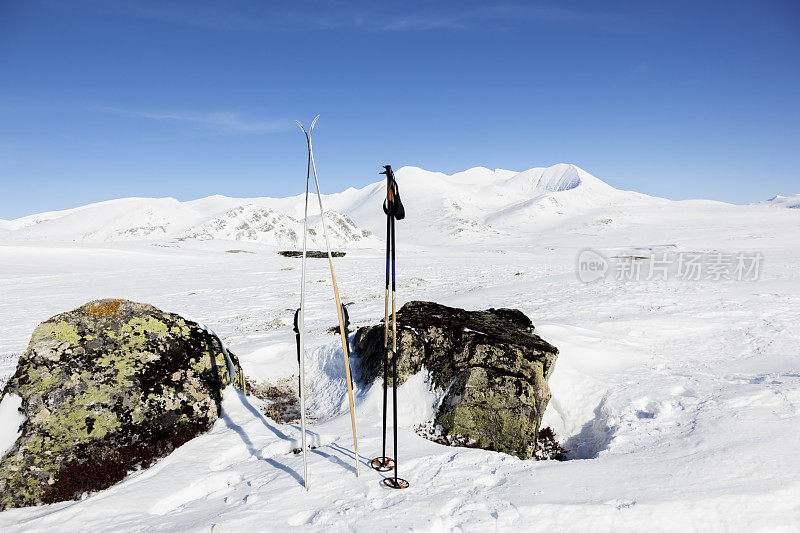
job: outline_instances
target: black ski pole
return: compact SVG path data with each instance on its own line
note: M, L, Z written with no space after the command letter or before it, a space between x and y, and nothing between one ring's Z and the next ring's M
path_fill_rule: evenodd
M392 378L393 424L393 444L394 476L396 482L398 479L398 461L397 438L397 340L396 317L396 277L395 256L396 252L395 247L395 224L394 215L391 218L391 258L392 280L392 341L393 345L392 350Z
M409 482L398 476L398 418L397 395L397 328L396 305L396 258L395 221L404 219L405 213L399 195L399 189L390 165L386 167L386 172L389 182L387 202L390 220L389 240L391 241L391 277L392 305L392 378L393 418L394 476L385 479L383 483L389 488L402 489L409 487Z
M386 253L386 283L384 329L383 379L383 447L382 452L381 467L387 470L389 469L391 461L386 455L386 438L387 416L387 399L388 375L389 327L390 271L390 246L391 224L391 215L387 214Z
M385 166L384 172L379 173L387 176L387 194L383 205L383 209L387 217L386 251L385 272L385 301L384 334L383 373L382 440L382 455L372 460L371 465L373 469L380 471L388 471L393 468L392 459L386 456L386 443L387 417L389 360L388 362L389 346L389 311L390 289L390 262L392 242L394 203L394 199L392 194L394 177L390 166Z
M387 410L388 397L387 399L388 375L389 327L390 269L390 248L391 216L387 214L386 253L385 307L384 328L383 378L383 399L382 428L383 432L382 441L382 455L380 459L379 470L385 471L391 469L391 459L387 457L386 450Z

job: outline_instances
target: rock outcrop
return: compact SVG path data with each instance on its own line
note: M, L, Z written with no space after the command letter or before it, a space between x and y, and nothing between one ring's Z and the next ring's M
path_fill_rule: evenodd
M504 452L525 459L533 458L541 419L550 397L548 382L559 350L534 334L534 328L529 318L520 311L513 309L491 309L484 311L467 311L429 302L414 301L406 304L398 312L398 350L397 357L398 387L410 376L424 369L429 370L433 387L446 392L433 421L452 442L463 442L481 448ZM362 381L369 384L383 374L384 330L383 324L359 329L355 337L355 352L360 356Z
M75 499L88 492L104 489L123 479L130 471L143 468L209 428L220 415L221 391L230 382L233 371L235 384L242 389L245 380L235 355L226 351L218 339L195 323L152 306L124 300L96 300L74 310L54 316L37 327L15 373L3 391L3 400L21 398L20 410L26 417L19 437L0 461L0 509Z

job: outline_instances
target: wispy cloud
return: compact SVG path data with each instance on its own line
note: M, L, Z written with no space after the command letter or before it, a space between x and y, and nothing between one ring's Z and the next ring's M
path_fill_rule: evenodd
M240 134L268 133L286 130L292 125L289 120L255 120L244 117L240 114L231 112L201 112L150 110L137 110L112 107L95 107L94 110L115 113L145 119L190 124L219 133Z
M461 16L449 16L441 14L416 14L418 15L396 16L369 26L374 30L387 31L414 31L437 30L460 30L464 31L469 30L473 27L471 22L465 17Z
M218 30L263 32L306 31L317 29L346 29L364 31L413 31L442 30L465 31L512 28L540 23L553 24L571 24L601 30L616 30L629 27L631 21L601 10L563 7L560 3L534 3L513 1L490 3L477 0L465 0L457 2L432 2L421 0L405 0L401 2L387 2L340 0L282 0L266 2L254 0L239 0L232 2L197 0L190 2L175 0L76 0L66 3L61 0L49 0L51 5L66 9L73 9L82 5L93 10L101 10L123 16L132 16L168 23L188 25Z

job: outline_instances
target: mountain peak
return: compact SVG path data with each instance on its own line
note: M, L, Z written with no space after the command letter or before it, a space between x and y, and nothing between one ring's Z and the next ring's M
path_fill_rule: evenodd
M457 238L465 241L497 238L501 235L521 237L533 221L538 228L560 223L567 217L629 200L633 194L617 190L573 164L561 163L552 166L533 168L522 172L478 166L448 175L412 166L401 167L396 173L409 221L402 224L413 240L432 241ZM131 240L182 242L186 239L205 240L214 239L250 241L294 247L303 233L303 194L284 198L233 198L218 194L182 203L173 198L129 198L97 203L69 210L40 214L0 224L4 239L91 242ZM323 196L330 224L329 229L337 246L370 247L380 242L375 236L385 227L385 215L380 207L385 195L385 183L380 179L365 187ZM313 209L309 214L309 233L313 242L321 233L320 220Z
M792 208L796 209L800 208L800 193L795 195L789 196L776 195L769 199L765 201L759 202L758 205L768 205L774 207Z

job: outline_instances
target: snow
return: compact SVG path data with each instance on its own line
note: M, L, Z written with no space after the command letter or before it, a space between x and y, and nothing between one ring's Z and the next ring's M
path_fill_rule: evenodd
M478 168L448 176L406 166L396 172L408 218L397 223L398 305L419 298L467 308L516 307L531 317L539 334L561 350L550 383L553 396L543 419L570 453L568 462L533 462L483 450L442 446L419 437L412 429L432 413L443 392L431 390L424 371L399 388L399 466L411 488L397 492L380 486L381 476L365 465L381 451L381 383L355 389L362 474L356 478L340 340L326 331L337 322L326 260L309 260L306 313L312 449L309 453L310 492L302 490L298 426L279 424L260 414L261 402L230 387L224 392L223 416L209 433L186 444L150 468L82 501L0 512L2 531L91 530L282 530L367 531L391 529L478 531L492 530L661 531L796 530L800 519L800 352L800 276L800 211L698 200L675 202L615 189L577 167L568 165L519 172ZM177 237L242 206L250 215L258 209L301 220L302 197L284 199L211 197L190 202L136 199L9 222L15 228L0 234L0 382L9 378L37 323L99 297L121 297L145 302L207 323L239 357L247 374L260 380L297 379L292 317L299 300L300 261L275 254L282 244L272 238L245 239L221 230L209 240ZM588 247L608 257L641 256L703 252L763 253L763 268L757 281L686 280L618 281L610 277L585 285L576 276L576 257ZM376 237L348 243L348 256L334 261L343 301L350 302L351 329L380 322L384 311L384 248ZM382 182L322 197L326 208L348 217L355 226L383 236L385 220L380 207L385 190ZM19 424L12 397L0 403L0 435L14 435ZM168 231L132 235L125 230L163 221ZM118 209L121 219L103 213Z
M517 241L526 241L531 220L541 226L563 223L566 214L623 206L633 202L655 202L649 197L615 189L575 165L559 164L546 168L533 168L523 172L477 167L451 175L405 166L396 172L402 197L409 195L416 200L407 207L409 216L419 223L410 228L410 241L430 246L453 240L474 244L502 237L515 237ZM303 197L241 199L216 195L183 203L173 198L129 198L97 203L72 209L27 216L0 225L0 231L7 228L6 240L39 242L44 241L85 243L143 241L177 244L189 240L231 240L269 244L287 248L299 248L302 229ZM383 213L373 208L385 195L385 182L377 182L366 187L323 196L332 243L337 248L373 248L381 246L378 236L385 231ZM318 214L311 217L309 240L312 247L325 246ZM310 198L311 213L315 213L316 198Z
M785 196L777 195L764 202L761 202L760 205L768 205L772 207L796 208L800 208L800 194L796 194L792 196Z
M16 241L89 242L110 242L143 241L175 244L187 240L231 240L272 244L280 247L294 249L299 247L303 228L302 211L291 209L292 214L278 212L270 206L281 204L271 199L238 200L222 197L211 197L201 200L182 203L173 198L129 198L97 203L73 209L23 217L0 225L0 232L7 231L3 238ZM325 212L332 244L338 248L353 246L377 246L380 241L374 236L358 227L345 215L335 212ZM310 247L325 246L319 214L310 218Z
M14 394L6 394L0 402L0 457L2 457L14 443L21 434L21 426L25 421L25 417L19 410L23 400L18 396Z

